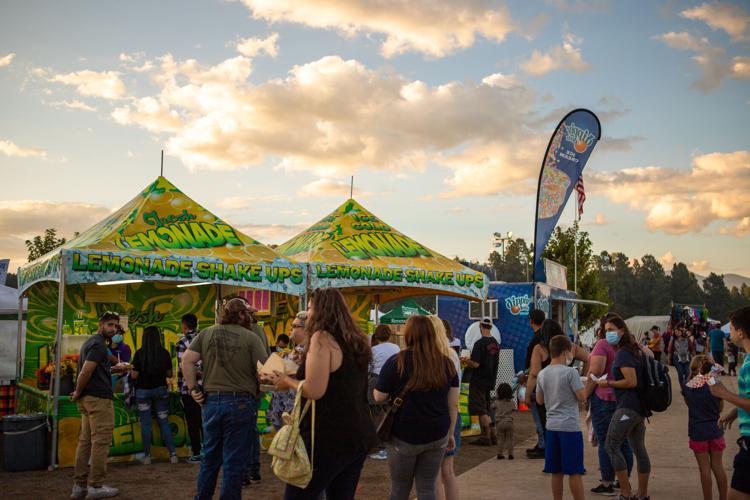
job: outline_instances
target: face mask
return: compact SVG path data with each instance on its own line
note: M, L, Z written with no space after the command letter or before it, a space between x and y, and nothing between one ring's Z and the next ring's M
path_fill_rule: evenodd
M573 361L573 356L566 356L566 364L570 366Z
M123 339L123 335L119 334L112 336L112 341L117 344L118 344L122 343Z
M614 345L618 344L620 339L619 335L617 331L607 331L606 334L606 340L610 345Z

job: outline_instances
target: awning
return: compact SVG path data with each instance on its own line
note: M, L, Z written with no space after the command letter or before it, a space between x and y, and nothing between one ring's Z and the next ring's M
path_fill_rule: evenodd
M607 303L595 300L583 299L573 298L561 296L553 295L550 299L557 301L569 302L579 304L597 305L606 306L610 305Z

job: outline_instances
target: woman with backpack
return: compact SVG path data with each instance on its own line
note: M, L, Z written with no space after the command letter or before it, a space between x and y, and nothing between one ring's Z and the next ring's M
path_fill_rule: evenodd
M168 420L169 396L166 379L172 377L172 361L169 353L162 345L161 334L157 326L147 326L143 333L141 348L136 351L133 360L133 367L130 373L131 379L135 380L136 388L136 398L140 421L144 456L142 462L145 466L151 464L152 416L152 409L156 411L157 419L162 439L169 451L171 463L177 463L178 460Z
M605 324L605 340L617 349L612 369L613 378L598 381L600 387L614 389L617 405L609 426L605 444L605 448L610 457L615 474L620 484L620 500L648 500L648 484L651 468L649 456L645 446L646 420L650 413L643 401L642 395L639 389L639 379L643 377L646 356L629 330L624 320L619 317L610 317ZM638 475L638 495L633 497L628 474L627 462L622 450L622 445L627 439L636 458Z

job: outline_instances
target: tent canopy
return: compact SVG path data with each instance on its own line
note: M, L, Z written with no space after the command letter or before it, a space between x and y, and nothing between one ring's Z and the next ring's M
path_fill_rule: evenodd
M59 281L61 263L65 262L65 282L69 284L129 280L224 284L270 290L298 295L305 292L305 274L303 266L292 262L250 237L240 232L190 198L161 175L127 204L82 234L41 258L22 267L19 273L19 289L22 293L36 282L48 280Z
M19 292L17 289L3 285L0 285L0 316L13 314L14 315L18 315L18 302ZM27 301L25 298L24 301L23 308L25 313L27 307Z
M414 300L407 300L399 306L380 317L380 324L398 325L405 324L409 317L415 315L431 315L430 311L427 310L418 305Z
M381 303L409 296L432 294L453 295L478 300L486 298L490 281L483 273L475 271L420 244L383 222L353 199L349 199L333 212L303 232L280 246L277 250L284 256L310 264L309 287L313 289L325 287L345 288L358 292L379 295Z
M625 320L626 323L631 333L639 343L641 341L645 333L651 329L651 327L655 325L659 327L663 334L666 330L667 326L670 321L670 316L667 315L663 316L634 316Z

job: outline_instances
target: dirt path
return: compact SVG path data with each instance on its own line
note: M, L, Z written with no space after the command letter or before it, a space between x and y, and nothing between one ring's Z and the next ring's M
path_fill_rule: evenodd
M199 466L184 463L173 465L163 462L145 466L138 464L114 464L109 467L108 484L120 488L121 494L118 498L125 500L144 500L169 498L180 499L192 498ZM48 500L67 499L72 485L72 469L62 469L52 472L41 471L14 473L0 471L0 498L17 499L40 499ZM357 499L378 500L387 497L390 484L387 461L367 460L362 473ZM274 477L270 470L270 457L262 453L262 483L245 488L242 499L261 498L282 498L284 485ZM468 445L465 439L455 463L457 473L462 474L495 455L495 449ZM518 445L527 440L533 433L533 423L529 412L517 413L515 434Z

